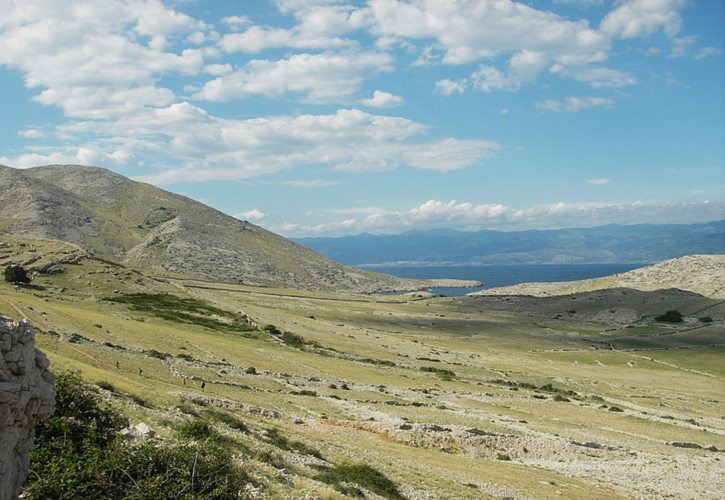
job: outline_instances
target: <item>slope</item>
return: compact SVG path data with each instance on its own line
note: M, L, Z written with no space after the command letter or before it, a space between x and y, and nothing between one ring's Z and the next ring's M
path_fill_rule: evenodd
M56 165L21 170L0 166L0 232L37 238L55 239L77 244L98 257L152 269L158 272L177 273L215 281L323 290L340 290L362 292L421 287L417 283L384 275L369 273L338 264L308 249L245 221L241 221L195 201L122 176L100 168L71 165Z

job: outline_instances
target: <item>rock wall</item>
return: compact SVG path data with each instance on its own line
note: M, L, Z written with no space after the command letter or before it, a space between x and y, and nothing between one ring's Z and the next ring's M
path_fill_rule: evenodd
M55 392L53 384L55 377L48 371L49 361L43 353L35 348L33 326L27 321L16 323L9 318L0 315L0 500L8 500L16 498L28 474L29 452L33 444L34 430L39 421L51 415L55 407Z

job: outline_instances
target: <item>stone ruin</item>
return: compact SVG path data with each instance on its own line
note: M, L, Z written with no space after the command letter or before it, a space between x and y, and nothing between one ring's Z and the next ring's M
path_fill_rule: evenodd
M35 348L33 326L26 320L18 323L0 314L0 500L16 499L28 474L29 462L29 453L33 445L34 431L39 421L52 415L55 408L54 376L48 371L49 361L43 353Z

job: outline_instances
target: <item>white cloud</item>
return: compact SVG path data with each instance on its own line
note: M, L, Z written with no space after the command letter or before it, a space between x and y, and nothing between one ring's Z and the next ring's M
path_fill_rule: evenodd
M570 96L563 100L547 100L536 103L536 108L559 112L575 112L594 107L613 107L614 103L613 99L607 98L587 96L583 97Z
M394 234L413 229L454 228L465 230L498 229L506 230L525 229L551 229L569 227L588 227L613 223L625 224L644 223L690 223L721 218L725 205L725 201L705 202L563 203L542 205L521 209L517 209L501 204L480 204L452 201L429 200L419 206L403 211L388 211L362 212L363 218L349 218L339 222L332 222L311 226L288 224L277 229L289 236L324 235L332 236L365 232Z
M285 59L275 61L265 60L252 60L241 70L233 72L206 83L202 89L195 94L195 98L213 101L224 101L256 95L275 97L290 93L300 93L307 102L334 102L348 98L360 88L365 79L376 73L392 71L392 59L389 54L374 52L344 54L338 53L306 54L297 54Z
M234 217L241 220L254 221L258 221L268 217L269 214L263 212L255 208L251 210L234 214Z
M371 98L361 99L360 104L371 107L380 108L388 108L400 106L404 103L404 99L402 97L386 92L378 90L375 90Z
M467 85L466 80L459 81L455 81L448 79L444 79L435 82L435 86L436 90L439 94L446 95L451 95L455 93L461 94L466 91Z
M177 53L167 51L168 43L178 37L207 29L204 24L165 6L159 1L114 0L105 2L78 1L70 8L62 2L38 0L34 2L15 2L14 7L4 9L0 35L0 63L19 69L24 73L26 87L42 89L35 99L42 104L60 106L67 116L84 118L93 117L111 118L145 106L165 106L175 97L171 90L157 86L157 79L165 73L197 74L203 66L203 53L196 49L187 49Z
M610 180L605 178L597 178L595 179L590 179L586 180L586 183L594 185L606 185L610 183Z
M704 47L699 50L694 56L696 60L700 60L710 56L720 55L725 53L725 51L721 49L713 47L707 46L709 47Z
M167 165L174 165L142 178L148 182L167 184L180 181L230 180L250 178L311 165L322 166L339 171L360 172L372 170L389 170L402 166L441 171L448 171L477 165L497 152L500 147L496 142L480 140L461 140L450 138L424 141L419 137L429 129L425 125L400 117L370 114L356 109L341 109L332 114L261 117L244 120L216 118L190 103L183 102L162 108L143 109L113 121L78 121L58 127L57 131L70 140L91 135L97 139L81 143L67 155L77 155L80 147L108 153L117 162L125 158L143 158L150 154L164 156ZM127 151L130 156L120 155L119 150ZM112 141L105 138L124 138Z
M603 19L600 26L601 31L607 35L625 38L633 38L651 34L661 30L668 36L673 37L679 32L682 21L678 11L685 5L685 0L629 0L622 2Z
M240 16L236 15L234 16L228 16L221 19L222 24L234 27L247 26L245 25L253 24L249 17L245 16Z
M594 88L615 88L633 85L638 83L637 79L629 74L612 68L597 67L569 68L555 67L550 70L554 73L560 73L565 76L567 76L579 81L587 83Z
M672 39L672 46L670 54L670 57L682 57L687 55L692 47L696 40L695 36L685 36L683 37L679 37Z
M36 139L46 137L46 133L44 131L37 129L24 129L26 130L21 130L16 133L20 137L31 139Z
M293 14L299 23L289 29L257 26L252 26L243 32L227 34L221 38L220 45L223 50L229 53L238 52L257 53L267 49L285 47L299 49L315 49L352 48L358 45L357 41L340 36L362 28L369 23L366 9L357 9L344 5L337 5L333 2L305 2L291 3L276 2L282 12Z

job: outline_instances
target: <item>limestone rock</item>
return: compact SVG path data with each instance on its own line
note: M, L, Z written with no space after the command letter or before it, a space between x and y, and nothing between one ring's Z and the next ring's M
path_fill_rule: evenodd
M0 315L0 500L8 500L16 498L28 474L29 460L29 452L33 445L34 431L39 421L50 416L55 408L54 376L48 371L49 362L45 355L34 347L33 326L27 321L16 323L9 318Z

